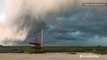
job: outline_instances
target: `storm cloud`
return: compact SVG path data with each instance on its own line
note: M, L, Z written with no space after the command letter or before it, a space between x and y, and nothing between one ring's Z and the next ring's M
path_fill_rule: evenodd
M64 13L58 14L57 16L53 15L50 17L55 21L49 21L49 28L46 32L46 40L49 36L49 40L56 40L55 44L57 42L59 42L59 44L63 41L62 45L63 45L65 40L65 44L66 43L69 43L67 42L66 41L67 41L71 42L72 45L72 40L73 41L77 41L82 43L77 43L78 46L79 44L82 45L82 44L87 45L80 41L86 41L85 43L87 42L88 43L90 41L96 41L96 42L100 40L100 42L102 41L102 46L104 42L102 40L106 40L107 39L103 39L107 37L107 27L106 29L107 23L107 8L106 6L102 7L88 7L88 8L83 6L81 7L75 7L73 11L73 9L68 11ZM99 45L99 41L98 43L92 42L90 42L90 44L92 43L92 45ZM49 43L46 41L45 41L45 42ZM93 44L94 43L96 44Z
M94 6L88 7L82 6L82 3L88 3L86 2L95 3L103 3L107 2L106 0L71 0L6 0L6 20L8 27L8 28L6 27L5 29L7 33L7 34L3 36L4 38L3 42L7 37L10 44L11 40L11 39L15 41L11 43L16 43L21 41L22 42L27 42L31 41L40 30L44 28L44 43L49 44L53 44L57 43L58 44L66 42L64 45L71 41L76 41L78 46L80 44L82 44L78 42L86 41L93 40L99 39L98 40L105 39L107 36L107 28L106 30L107 16L106 18L107 12L106 14L107 7L105 6L99 7L101 6ZM82 42L84 43L86 42Z

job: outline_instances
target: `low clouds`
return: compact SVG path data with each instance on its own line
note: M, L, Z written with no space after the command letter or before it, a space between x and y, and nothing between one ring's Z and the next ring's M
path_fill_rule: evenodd
M49 21L50 28L45 32L47 32L46 35L47 35L46 38L50 37L49 38L50 41L51 39L55 41L58 41L59 39L59 45L63 40L63 42L69 40L69 42L72 41L70 42L74 41L78 42L83 41L90 41L95 40L97 43L97 40L104 40L106 40L102 38L105 37L106 39L107 35L107 27L106 29L107 23L107 13L106 11L107 9L105 8L101 10L100 9L101 8L99 7L96 8L99 9L100 10L98 10L96 10L96 9L92 7L88 8L79 8L72 10L67 11L67 12L56 15L57 16L52 15L51 18L55 21ZM81 46L81 43L76 44L78 45L80 44ZM95 44L92 45L99 45L95 43ZM102 46L104 42L102 41ZM94 12L95 10L98 12ZM97 39L98 37L100 39ZM90 44L92 43L91 41Z
M46 44L59 44L69 45L72 43L79 45L80 43L80 46L83 42L85 45L87 41L91 43L94 42L91 40L97 40L97 39L101 41L101 39L105 40L106 39L102 39L107 37L107 31L106 26L107 20L107 14L106 12L107 8L106 6L100 7L96 6L90 7L86 7L82 6L82 3L89 2L95 2L97 3L102 2L107 2L106 0L71 0L36 0L6 0L6 12L7 16L6 18L9 26L8 26L9 28L6 27L5 29L7 32L7 33L4 37L4 39L8 37L9 34L9 38L13 38L14 41L16 41L11 43L19 43L23 41L28 43L29 41L33 40L33 39L38 32L45 26L47 27L43 29L45 29L44 32L44 39ZM8 41L11 42L11 40ZM74 43L75 41L77 43Z

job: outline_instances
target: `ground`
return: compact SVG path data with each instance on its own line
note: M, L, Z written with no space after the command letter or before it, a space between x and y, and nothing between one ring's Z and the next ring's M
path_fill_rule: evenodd
M84 56L89 55L94 55L91 53L79 53L75 54L63 53L50 53L36 54L28 54L20 53L22 54L16 53L0 53L0 60L107 60L107 55L101 55L93 54L100 57L80 57L80 55L86 55Z

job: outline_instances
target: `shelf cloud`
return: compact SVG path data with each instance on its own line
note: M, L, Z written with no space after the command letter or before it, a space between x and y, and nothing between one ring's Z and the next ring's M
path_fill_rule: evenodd
M97 3L103 3L107 2L106 0L72 0L6 0L5 4L6 12L6 18L7 26L5 28L1 28L2 31L4 35L3 36L2 41L5 41L7 39L9 42L9 44L11 40L16 42L13 42L17 44L17 41L26 41L27 38L31 38L29 36L33 33L37 33L47 25L48 25L48 28L45 29L45 35L46 39L51 40L49 41L64 40L85 40L93 38L95 38L95 36L102 37L106 37L107 35L106 30L107 32L106 25L106 15L107 15L105 11L107 10L107 9L104 5L104 7L94 6L96 7L86 7L82 6L82 3L94 2ZM47 37L48 35L48 39Z

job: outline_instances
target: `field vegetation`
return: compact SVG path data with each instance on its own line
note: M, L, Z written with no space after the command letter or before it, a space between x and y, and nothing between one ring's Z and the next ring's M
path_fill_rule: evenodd
M100 46L44 46L43 49L44 54L45 53L52 52L56 53L54 52L62 52L60 53L64 52L71 53L71 54L75 54L79 52L82 53L80 52L85 53L90 53L103 54L107 54L107 47L103 46L104 47ZM32 46L0 46L0 53L33 53L34 51L35 50L30 47Z

